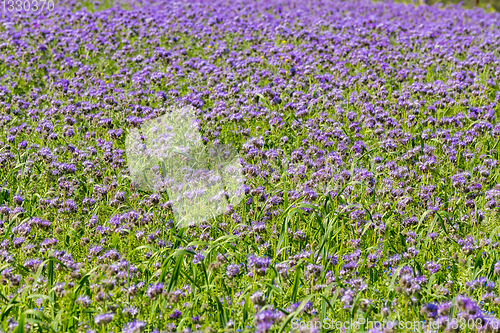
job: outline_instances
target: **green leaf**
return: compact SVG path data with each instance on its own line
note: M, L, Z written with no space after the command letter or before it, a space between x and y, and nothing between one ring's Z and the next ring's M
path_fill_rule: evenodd
M176 283L180 274L181 269L182 267L184 256L186 254L182 253L176 258L176 264L173 271L172 276L169 282L168 289L167 287L168 292L171 292L175 286Z
M289 323L296 317L298 316L304 307L309 301L311 299L316 295L313 294L308 296L304 299L296 310L288 315L285 319L283 323L280 328L279 333L284 332L284 331Z
M295 266L295 276L293 288L292 293L292 302L295 302L297 297L298 289L299 289L300 281L301 269L302 263L301 263Z

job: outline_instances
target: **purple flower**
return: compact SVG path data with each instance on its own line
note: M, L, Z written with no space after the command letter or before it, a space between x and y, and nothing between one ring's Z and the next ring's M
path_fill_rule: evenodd
M127 317L135 318L138 314L139 312L137 308L135 307L127 307L123 309L123 314Z
M20 205L24 202L24 198L23 197L19 195L15 195L13 198L14 203L18 205Z
M146 323L141 321L135 321L127 323L126 323L124 328L122 332L125 333L140 333L144 331L146 327Z
M193 264L197 264L203 262L203 261L205 258L205 257L204 253L201 252L197 252L194 256L193 260Z
M239 265L233 264L230 265L229 264L226 270L226 273L229 278L233 278L237 276L240 272L240 268Z
M250 272L254 272L258 275L262 276L266 275L266 273L270 263L270 259L267 257L255 257L254 255L250 255L248 259L248 263L247 265Z
M431 261L428 261L425 266L429 271L431 275L436 273L440 270L441 266L438 264Z
M266 296L261 291L257 291L250 296L250 299L255 306L259 307L263 307L266 303L265 298Z
M170 315L170 318L173 319L177 319L181 317L182 316L182 312L179 310L178 309L174 310Z
M257 313L255 316L255 326L256 332L269 332L273 325L274 324L282 320L283 316L283 313L277 310L271 309L267 309Z
M99 326L108 324L113 320L114 314L110 313L106 313L104 314L96 315L94 318L94 320L95 324Z
M75 302L78 304L82 305L83 307L87 308L91 305L92 301L89 296L85 295L86 296L79 296Z
M149 286L146 292L146 296L151 299L153 300L163 293L164 288L164 284L163 283L159 283L154 285Z

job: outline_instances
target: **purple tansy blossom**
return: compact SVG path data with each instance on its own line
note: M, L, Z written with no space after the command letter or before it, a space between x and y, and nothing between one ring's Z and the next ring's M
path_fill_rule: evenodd
M38 259L29 259L25 261L24 266L25 267L29 269L34 272L36 272L41 264L43 263L43 261Z
M85 295L86 296L79 296L75 302L78 304L82 305L83 307L88 308L92 302L92 301L89 296Z
M24 208L19 206L20 207L15 207L14 209L10 211L10 215L12 216L19 215L20 217L24 216L25 211Z
M103 247L98 245L94 245L96 246L91 246L89 249L89 255L92 256L96 256L101 252L103 251Z
M38 218L34 217L36 218L32 218L28 223L29 224L42 229L47 230L49 227L50 229L51 224L49 221Z
M78 210L78 206L74 200L66 200L63 205L62 211L66 213L76 213Z
M439 307L435 304L430 303L423 306L420 311L420 314L425 316L428 318L435 318L437 315Z
M11 318L11 319L8 320L8 327L9 331L14 331L14 329L18 326L18 322Z
M265 294L260 291L256 291L258 292L253 293L250 297L251 302L255 305L253 306L262 307L266 304L265 297L266 297Z
M500 276L500 261L497 261L494 266L494 274L498 276Z
M197 252L194 256L193 260L193 264L197 264L203 262L203 261L205 258L205 256L203 252Z
M468 179L472 178L470 177L472 176L468 173L464 172L463 173L459 173L454 175L451 177L452 183L452 185L456 188L460 189L464 188L467 183Z
M289 192L288 190L288 199L293 202L294 201L298 200L301 196L298 192L294 190L290 190Z
M140 333L144 331L146 327L146 323L141 321L135 321L127 323L126 323L124 328L122 332L125 333Z
M23 237L17 237L13 239L13 242L14 248L18 248L21 247L24 242L25 242L25 238Z
M225 263L227 260L226 255L227 257L227 254L225 255L221 253L218 253L217 256L217 261L221 263Z
M114 314L110 313L106 313L104 314L96 315L94 318L94 320L95 324L99 326L102 325L106 325L110 323L113 320Z
M302 196L307 200L312 201L316 200L317 196L317 194L315 190L309 188L305 188L303 191Z
M24 223L20 225L12 228L12 232L15 233L19 234L21 236L26 236L31 232L31 228L29 224L25 223Z
M163 283L159 283L154 285L149 286L146 292L146 296L151 299L153 300L163 293L164 288L164 284Z
M288 263L284 262L281 262L276 264L276 269L280 275L284 278L286 278L288 275L289 268Z
M20 205L24 202L24 198L23 197L19 195L15 195L13 198L13 200L16 205Z
M498 206L500 198L500 184L498 184L492 189L485 192L485 199L487 202L486 207L489 208L494 208Z
M320 275L323 269L324 268L320 265L308 264L305 269L305 275L306 279L314 278L318 278Z
M465 237L467 238L461 239L460 239L457 241L458 243L462 248L463 253L466 255L472 255L474 252L479 247L476 245L476 241L470 236Z
M306 233L300 229L293 234L293 239L296 240L301 241L305 241L307 237Z
M170 315L170 318L173 319L177 319L181 317L182 316L182 312L179 310L178 309L174 310Z
M10 208L6 205L2 205L4 206L0 206L0 214L7 215L11 214L10 213Z
M111 260L115 261L119 259L120 257L120 256L119 252L113 249L110 250L104 254L104 258L105 257Z
M412 246L408 248L408 253L411 257L415 258L420 252L416 247Z
M352 290L346 290L342 296L341 299L342 304L343 302L343 308L345 309L349 309L352 305L355 294L354 293Z
M230 265L229 264L226 270L226 273L229 278L233 278L239 274L240 270L240 269L239 265L233 264Z
M273 325L274 324L282 320L283 316L283 313L277 310L273 309L267 309L257 313L255 316L255 328L256 332L262 333L269 332Z
M261 221L253 225L253 231L257 233L257 234L261 234L265 232L266 230L266 226L265 222Z
M431 275L436 273L440 270L441 266L438 264L432 261L428 261L425 265L426 269L429 270L429 271Z
M465 296L461 295L457 297L456 302L458 309L466 313L471 314L481 313L482 312L480 308L478 307L477 303Z
M488 291L492 291L493 290L495 286L495 282L490 282L487 278L483 277L479 277L473 281L469 281L465 283L465 285L473 290L481 288L483 288Z
M123 314L127 317L135 318L138 314L139 312L137 308L135 307L127 307L123 309Z
M22 140L18 145L18 149L25 149L27 146L27 142L24 140Z
M254 272L258 275L263 276L266 274L268 268L270 263L270 259L267 257L255 257L254 255L250 255L247 266L249 271Z

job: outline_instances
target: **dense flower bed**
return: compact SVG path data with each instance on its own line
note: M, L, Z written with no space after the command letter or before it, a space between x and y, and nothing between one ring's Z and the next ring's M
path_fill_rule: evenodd
M466 320L474 331L494 331L500 303L499 219L500 195L499 51L500 15L483 11L363 1L187 1L131 2L91 13L72 2L57 2L52 11L9 13L0 17L0 320L3 330L31 331L158 332L191 331L316 331L327 322L386 321L384 333L399 330L386 322L418 322L432 330L463 331ZM174 221L173 204L164 192L141 191L133 186L125 152L126 134L173 106L195 108L205 142L232 144L240 151L246 183L244 200L217 218L179 228Z

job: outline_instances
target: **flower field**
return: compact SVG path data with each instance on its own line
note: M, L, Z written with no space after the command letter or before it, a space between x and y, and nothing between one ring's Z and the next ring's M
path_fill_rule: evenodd
M51 8L10 11L4 6L0 23L0 330L8 332L362 332L500 332L500 163L500 15L479 9L363 1L238 0L131 1L105 6L96 2L85 7L76 1L53 2ZM176 203L164 189L136 187L126 150L126 136L174 108L192 108L203 143L231 145L239 152L244 198L215 217L182 225L176 222Z

